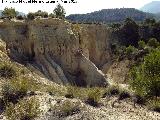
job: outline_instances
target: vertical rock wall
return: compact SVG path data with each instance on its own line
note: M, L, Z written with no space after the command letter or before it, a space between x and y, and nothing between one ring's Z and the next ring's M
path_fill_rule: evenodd
M103 25L93 24L89 25L85 24L86 25L82 25L83 29L83 33L80 35L83 36L86 34L87 36L83 37L85 38L82 37L82 39L86 39L87 38L88 43L89 59L100 69L101 69L103 65L110 61L110 45L109 47L110 41L110 32L107 28L107 26Z
M44 19L40 20L32 21L26 23L14 22L6 22L0 23L0 36L7 44L7 46L10 56L14 59L24 62L24 61L28 62L38 69L47 77L55 82L65 84L69 83L76 84L82 86L103 86L108 84L107 78L104 75L96 66L100 67L110 59L109 55L110 51L109 49L107 29L105 26L100 26L73 25L69 23L62 20L56 19Z

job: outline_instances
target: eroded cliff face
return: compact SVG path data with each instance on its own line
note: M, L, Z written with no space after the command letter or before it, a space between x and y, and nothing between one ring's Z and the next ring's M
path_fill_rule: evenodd
M80 26L82 26L83 30L84 29L82 34L80 35L85 37L82 37L82 39L86 39L88 42L88 48L87 46L89 53L89 59L100 69L102 69L103 65L109 62L111 58L111 52L109 44L110 44L110 39L111 35L109 29L108 30L107 26L103 25L93 24L89 25L85 24ZM86 35L86 36L83 35L87 34Z
M7 45L8 53L12 58L17 60L31 65L35 68L40 71L48 78L52 80L57 83L61 83L65 84L69 83L76 84L82 86L103 86L108 84L107 78L105 76L96 66L100 67L104 65L110 58L109 42L109 38L106 26L96 25L73 25L69 23L62 20L56 19L41 19L43 20L38 20L27 22L0 22L0 35L1 39L5 41Z

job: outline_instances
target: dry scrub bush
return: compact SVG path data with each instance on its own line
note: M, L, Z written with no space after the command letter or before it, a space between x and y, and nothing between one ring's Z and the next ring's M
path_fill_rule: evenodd
M38 116L41 112L39 108L40 106L39 102L33 97L33 98L28 99L24 100L26 99L20 101L16 104L15 105L11 103L8 105L5 111L5 115L7 119L12 120L31 120Z

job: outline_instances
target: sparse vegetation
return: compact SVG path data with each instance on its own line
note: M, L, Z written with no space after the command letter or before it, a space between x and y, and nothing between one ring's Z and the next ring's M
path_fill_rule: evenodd
M68 84L67 88L67 92L65 96L67 98L74 98L74 96L76 88L72 86L69 86Z
M136 103L140 105L145 105L146 101L146 100L143 96L137 95L136 95L132 96L132 97L134 104Z
M17 103L19 99L25 97L27 94L27 92L32 92L37 91L46 92L52 95L64 95L66 90L59 86L55 87L54 85L45 85L37 82L29 78L22 76L21 77L17 77L10 80L2 86L2 91L3 97L6 103L7 102Z
M39 10L33 14L36 16L39 16L43 18L48 18L48 13L44 11Z
M160 99L152 99L148 101L148 108L152 110L160 113Z
M40 108L39 108L40 106L38 100L37 100L33 97L34 98L20 100L17 104L13 105L15 104L10 103L7 107L5 111L5 116L8 118L6 119L13 120L32 120L37 117L38 117L38 116L41 112Z
M54 18L55 18L55 16L52 12L51 14L50 12L49 17Z
M106 89L103 95L103 98L107 96L109 97L113 96L117 96L118 98L118 100L122 100L128 98L132 97L131 96L131 92L129 90L119 87L121 86L116 85L112 85Z
M28 90L30 90L32 88L32 84L31 81L30 81L26 78L15 78L11 80L7 83L5 84L4 84L2 88L2 92L4 99L6 103L10 102L14 103L14 104L18 102L18 100L26 95Z
M7 62L1 62L0 67L0 77L7 78L11 78L15 77L17 73L17 69L14 64Z
M80 99L85 101L89 100L93 100L93 101L98 103L100 99L105 91L105 88L96 87L90 88L86 87L88 88L84 88L75 86L67 86L67 91L65 95L65 96L68 95L72 96L72 97Z
M53 110L55 115L59 117L59 118L64 117L75 114L80 112L81 106L80 108L80 103L78 102L72 102L68 100L67 100L62 103L58 105L52 106L51 105L51 110Z
M102 93L100 89L96 88L92 89L90 89L87 94L87 96L86 103L92 106L97 107L99 106L99 102L102 96Z
M132 97L131 96L129 92L130 91L124 90L122 91L121 91L119 95L118 100L123 100L124 99Z
M106 96L119 95L121 90L120 89L118 85L111 85L113 86L109 86L105 91L105 92L102 97L105 98Z
M39 91L46 92L50 94L50 95L63 96L66 94L66 88L63 86L58 86L54 85L56 86L52 85L49 85L37 84L38 88Z

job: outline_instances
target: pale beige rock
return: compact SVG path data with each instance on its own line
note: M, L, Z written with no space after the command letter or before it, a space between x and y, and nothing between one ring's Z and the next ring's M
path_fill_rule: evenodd
M26 64L29 60L33 66L37 68L48 78L52 80L57 83L64 84L71 83L86 86L97 86L95 85L103 86L108 84L107 80L102 72L97 68L101 68L105 63L109 61L110 57L109 42L109 36L106 27L101 25L73 25L65 21L57 19L38 19L34 21L22 22L4 22L0 23L0 33L1 37L7 44L7 49L10 49L10 56L15 59L20 60L23 62L26 61ZM81 53L81 57L77 57L77 52Z
M117 62L116 61L111 65L110 65L109 69L108 67L104 66L102 71L107 74L108 78L111 78L112 79L114 83L121 84L126 84L127 81L128 83L128 75L129 71L130 67L129 69L130 61L126 59L126 61L124 58L124 60ZM109 70L105 71L105 67Z
M85 76L84 80L86 80L87 84L87 85L92 86L96 85L101 86L105 85L105 83L106 79L104 74L99 70L98 69L95 65L96 64L94 64L88 59L84 56L82 54L82 57L80 59L80 67L78 67L82 70L83 70L84 73L88 73L85 75L83 76ZM89 71L91 72L88 72Z
M86 25L80 25L83 27L82 32L83 30L82 36L81 34L83 40L86 39L87 39L88 43L87 47L88 47L89 54L89 58L98 68L102 69L102 66L110 61L111 57L110 54L111 56L110 50L111 52L110 48L109 43L110 45L110 34L111 36L109 29L108 30L107 26L103 25L93 24L89 25L85 24ZM83 35L87 34L86 35L86 36ZM87 33L84 33L85 32Z

